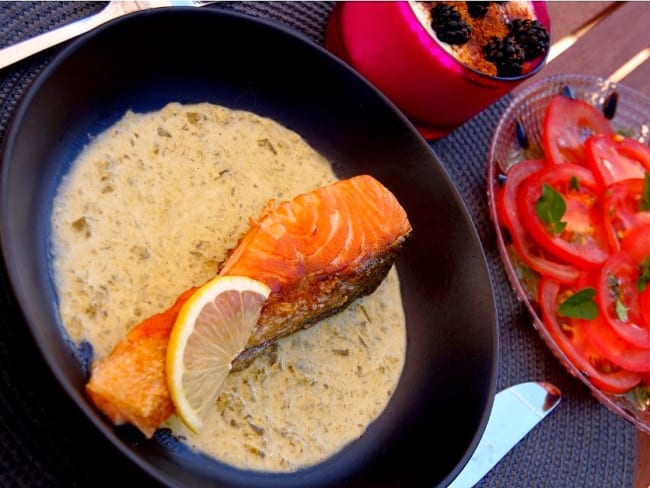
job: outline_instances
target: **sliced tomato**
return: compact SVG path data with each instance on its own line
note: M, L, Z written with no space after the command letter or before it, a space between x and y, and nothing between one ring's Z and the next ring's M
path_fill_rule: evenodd
M596 348L589 335L585 331L583 325L579 319L573 319L559 316L557 312L559 306L563 299L564 292L575 290L563 286L551 279L543 277L540 281L539 290L539 302L542 310L543 324L546 330L571 363L588 378L591 383L602 391L615 394L625 393L638 384L641 380L641 376L637 373L621 368L610 361Z
M650 324L650 285L644 291L640 293L639 297L639 301L643 317L646 324Z
M585 142L587 159L596 179L603 189L615 182L633 178L643 178L645 173L650 170L650 148L643 144L633 139L625 137L619 134L598 134L588 138Z
M636 372L650 372L650 348L644 348L638 347L626 341L618 336L609 326L601 316L599 316L593 320L582 320L584 329L589 336L596 347L603 355L613 363L625 369Z
M620 241L630 229L644 222L650 222L650 211L641 210L640 205L644 183L644 180L639 178L620 181L611 184L604 194L603 203L604 223L608 238L611 250L615 253L621 249Z
M629 229L627 233L621 242L621 246L624 251L628 253L633 261L638 264L650 257L650 222L644 222L639 223L633 227Z
M509 169L506 181L497 199L497 209L501 225L507 229L516 252L524 264L541 274L551 277L563 283L573 283L579 278L579 271L573 266L561 263L555 258L550 256L531 239L524 227L517 211L517 193L523 181L544 167L544 162L540 160L526 160L516 164Z
M597 300L604 319L619 337L638 347L650 347L650 328L643 318L637 286L639 275L639 266L626 251L622 251L610 256L604 264L601 270L597 286Z
M650 372L650 348L644 348L638 347L621 338L610 326L604 318L604 310L599 310L598 316L591 320L581 319L582 326L591 339L597 349L608 359L613 363L628 370L638 372ZM580 277L577 288L581 290L588 287L596 289L600 272L591 270L593 271L585 272Z
M613 134L614 132L602 113L584 100L574 99L558 94L550 103L545 113L542 136L542 144L546 156L550 164L570 163L588 165L586 158L585 147L584 143L588 137L594 134Z
M523 182L517 197L517 209L526 228L537 243L562 262L569 263L578 268L592 268L600 266L607 258L609 251L608 239L604 228L599 189L591 171L582 166L566 163L565 164L548 166ZM542 194L545 183L549 185L560 194L566 204L566 211L560 220L567 225L561 232L555 233L537 214L536 205Z
M641 266L647 267L650 266L650 222L645 221L636 225L630 229L621 242L621 246L624 252L628 253L631 259L639 268L639 273L643 269ZM639 304L645 324L650 328L650 283L646 283L645 289L639 292Z

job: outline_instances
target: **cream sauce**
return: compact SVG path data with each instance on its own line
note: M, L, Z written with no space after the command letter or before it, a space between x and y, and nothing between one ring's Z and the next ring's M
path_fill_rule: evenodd
M201 284L216 274L219 264L270 199L285 200L337 180L329 163L298 135L270 119L209 104L183 105L173 102L157 112L138 114L129 111L120 121L88 143L63 180L54 201L52 217L52 245L54 277L58 291L60 315L66 332L74 342L89 341L97 358L103 357L141 320L168 307L189 286ZM363 434L369 423L381 414L396 387L404 364L406 344L405 322L397 275L394 269L374 294L356 301L348 310L279 342L277 348L259 357L248 369L230 375L214 408L198 436L186 430L174 415L165 425L187 444L235 467L267 471L291 471L323 461Z

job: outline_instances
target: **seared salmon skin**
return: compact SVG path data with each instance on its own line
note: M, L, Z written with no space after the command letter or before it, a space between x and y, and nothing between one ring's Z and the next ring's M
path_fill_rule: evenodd
M292 334L344 309L359 297L372 293L380 284L392 266L401 247L413 230L405 211L391 192L370 175L360 175L331 184L283 203L269 202L259 218L251 222L250 228L228 256L219 271L220 275L246 276L266 284L272 291L263 308L259 319L245 349L233 362L233 371L245 368L265 349L282 337ZM175 320L182 305L192 295L192 289L184 292L168 310L145 320L132 329L107 357L93 363L86 390L93 402L115 424L132 423L148 437L174 411L166 381L166 345Z

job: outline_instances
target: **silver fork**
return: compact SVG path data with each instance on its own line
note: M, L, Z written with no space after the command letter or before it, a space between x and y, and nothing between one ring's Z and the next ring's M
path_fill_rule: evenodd
M143 0L137 1L111 0L103 10L91 16L67 24L48 32L39 35L0 50L0 69L10 65L27 57L71 39L89 31L111 20L136 11L154 8L174 6L201 6L214 2L194 0Z

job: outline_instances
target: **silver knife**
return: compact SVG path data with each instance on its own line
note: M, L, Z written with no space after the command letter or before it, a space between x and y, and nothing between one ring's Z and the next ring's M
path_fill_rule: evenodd
M448 488L470 488L477 483L525 436L559 404L561 397L561 392L557 387L545 382L529 382L512 386L498 393L495 397L489 419L482 437L475 451L461 472L450 484Z

